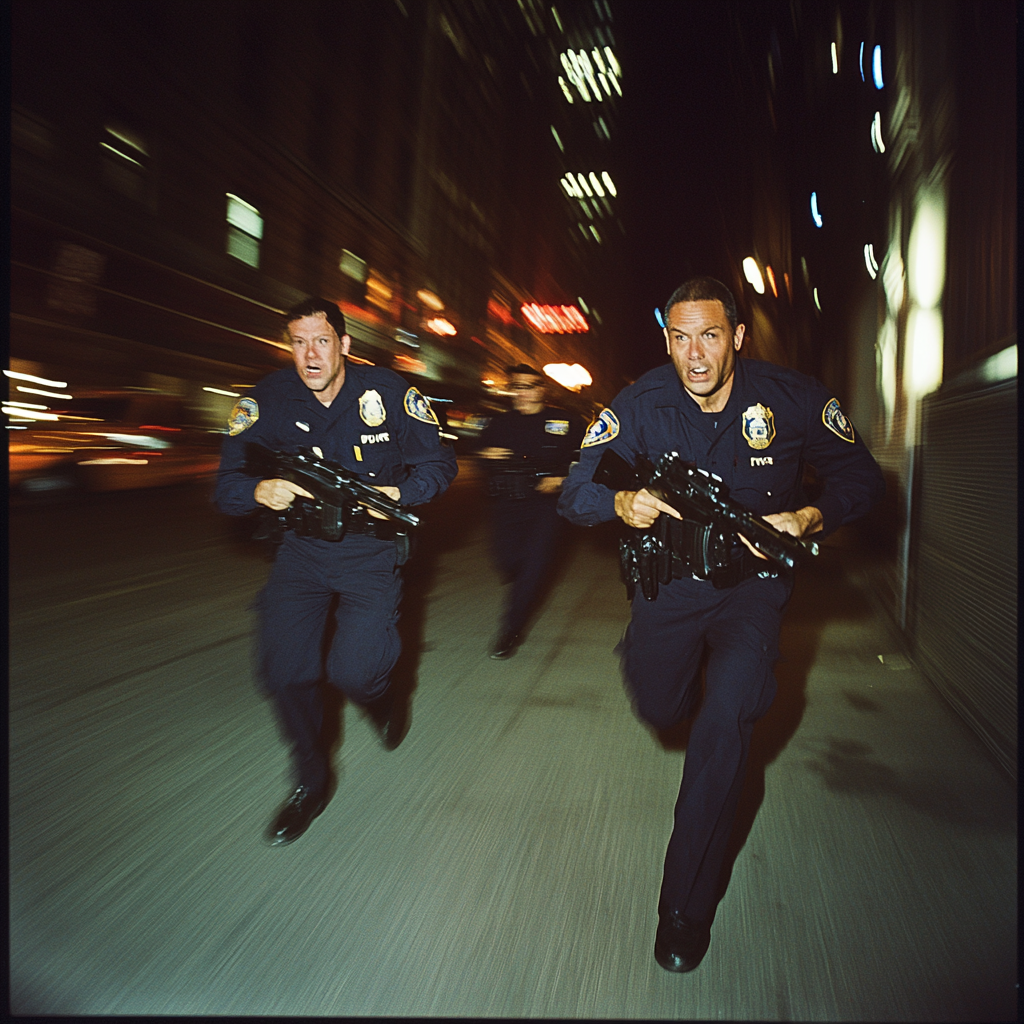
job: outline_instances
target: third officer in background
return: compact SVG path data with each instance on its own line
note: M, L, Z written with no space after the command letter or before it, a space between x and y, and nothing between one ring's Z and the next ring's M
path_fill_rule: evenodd
M508 367L508 389L512 395L513 410L494 417L481 436L481 456L488 460L488 493L490 497L494 555L500 571L511 585L491 657L500 660L514 655L553 558L561 522L556 508L559 491L582 439L582 422L565 410L545 405L546 391L544 375L527 364Z

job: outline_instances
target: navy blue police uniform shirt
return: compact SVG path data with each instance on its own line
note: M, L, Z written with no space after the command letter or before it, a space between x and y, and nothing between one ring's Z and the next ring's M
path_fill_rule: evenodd
M583 428L577 417L555 407L546 407L536 414L524 414L514 411L503 413L494 417L481 434L480 447L496 447L510 449L516 457L535 464L541 469L553 467L563 469L568 467L580 445Z
M270 374L234 405L229 424L229 436L224 439L215 497L219 509L230 515L245 515L259 507L253 493L259 479L245 473L245 444L252 442L292 455L302 448L319 448L323 459L340 465L370 484L399 486L401 506L424 504L444 491L458 473L454 451L440 442L438 422L427 400L396 373L388 369L347 362L344 385L329 407L324 406L291 367Z
M731 497L759 516L794 511L806 505L801 488L804 461L815 468L824 492L812 502L823 514L823 536L864 515L883 496L885 487L881 471L832 393L811 376L764 361L739 357L728 403L720 413L704 413L685 389L672 362L653 369L623 390L590 426L582 442L581 457L564 484L558 507L561 515L582 526L616 519L613 490L591 480L604 450L611 448L633 465L639 453L656 462L661 455L674 451L683 459L723 478Z

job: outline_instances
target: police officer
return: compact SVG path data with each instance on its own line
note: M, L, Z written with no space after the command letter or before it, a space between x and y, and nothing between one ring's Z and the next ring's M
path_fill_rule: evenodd
M514 655L552 559L561 522L556 510L557 498L570 463L579 447L583 426L565 410L545 405L546 390L544 375L525 363L507 369L513 410L494 417L482 433L480 456L489 460L488 491L491 498L492 547L499 569L511 584L491 658L502 660Z
M273 846L289 843L301 836L327 803L329 758L321 743L324 678L355 703L367 707L387 749L401 741L400 726L388 693L389 676L399 656L400 642L396 627L402 584L399 566L402 559L394 520L361 508L346 514L346 528L340 540L329 540L292 529L285 531L271 574L257 601L259 620L259 673L264 689L273 697L284 736L291 745L296 787L270 826L267 839ZM443 493L457 473L455 455L440 439L438 422L425 398L391 370L346 361L351 342L339 306L323 298L310 298L290 309L285 318L295 366L270 374L234 406L222 452L215 499L223 513L246 515L262 507L277 512L299 508L312 493L282 478L253 478L248 469L246 443L289 454L311 448L316 457L339 464L402 505L420 505ZM329 650L323 651L329 608L336 596L335 631Z
M833 394L809 376L759 360L737 358L745 335L730 289L712 278L697 277L677 288L664 309L664 330L670 362L649 372L621 392L586 431L579 463L568 476L558 510L576 524L589 525L619 517L630 527L644 530L660 516L684 517L645 489L615 491L592 480L602 453L610 448L632 464L641 453L654 461L671 451L724 479L732 497L782 531L797 537L826 534L866 513L885 491L880 470ZM792 579L738 535L725 568L703 565L697 552L688 552L690 572L662 587L650 602L636 588L630 622L621 646L624 674L640 718L662 730L689 716L699 697L699 663L707 651L704 695L691 728L660 895L654 958L666 971L687 972L698 966L708 947L725 852L745 771L753 725L769 709L777 689L773 672L783 611L791 593ZM806 505L800 492L804 460L814 466L825 485L820 497Z

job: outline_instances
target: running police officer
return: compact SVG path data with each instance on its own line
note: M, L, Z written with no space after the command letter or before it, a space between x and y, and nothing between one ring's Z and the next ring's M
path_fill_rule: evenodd
M324 678L354 703L366 707L388 750L402 739L388 692L389 677L401 649L396 627L402 584L399 567L405 556L394 521L363 507L345 510L341 540L318 538L311 516L294 520L302 528L285 530L268 582L259 596L259 673L264 690L273 697L284 736L291 745L296 787L271 825L267 837L273 846L289 843L300 837L326 805L329 776L328 754L321 745ZM215 499L222 512L243 516L261 507L278 512L302 510L314 496L301 486L280 478L254 478L245 451L249 441L287 455L309 448L318 458L336 463L403 506L422 504L443 493L457 474L455 455L440 439L438 422L425 398L392 370L346 361L351 342L339 306L322 298L310 298L292 308L285 316L295 366L272 373L235 405L223 447ZM329 607L336 596L335 632L329 651L323 652Z
M710 277L688 280L673 293L663 313L669 363L650 371L621 392L587 430L579 461L565 482L559 512L581 526L619 518L630 527L646 529L661 515L684 517L644 489L615 491L592 480L601 456L609 448L632 464L643 454L655 462L668 451L722 478L735 499L780 530L797 537L827 533L865 514L884 493L881 471L832 394L813 378L763 361L737 358L745 334L730 290ZM769 709L777 690L773 672L783 611L791 593L792 579L739 536L728 553L729 565L708 566L698 550L677 552L691 571L661 587L651 602L635 589L631 619L621 647L624 674L639 716L656 729L668 728L689 715L696 702L700 659L707 649L704 697L692 725L661 889L654 957L665 970L685 972L698 966L708 947L725 852L746 767L753 724ZM805 506L800 490L804 460L813 465L825 486L820 497ZM678 536L698 536L685 519Z
M487 491L491 499L493 552L500 571L511 583L491 658L502 660L514 655L521 641L521 633L535 604L552 560L561 523L556 509L558 495L569 466L580 445L583 429L576 417L559 408L545 405L546 390L544 376L530 365L518 364L507 369L513 410L494 417L481 435L481 457L490 460Z

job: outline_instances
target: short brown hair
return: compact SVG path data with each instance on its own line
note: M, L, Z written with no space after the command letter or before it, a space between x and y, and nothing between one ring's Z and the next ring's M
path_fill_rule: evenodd
M286 325L308 316L323 315L338 335L339 339L348 333L344 316L337 304L321 297L309 297L291 307L285 314Z
M738 323L738 314L735 299L730 289L719 280L706 276L699 276L690 279L675 289L664 308L663 317L666 324L672 307L682 302L721 301L731 328L735 333Z

